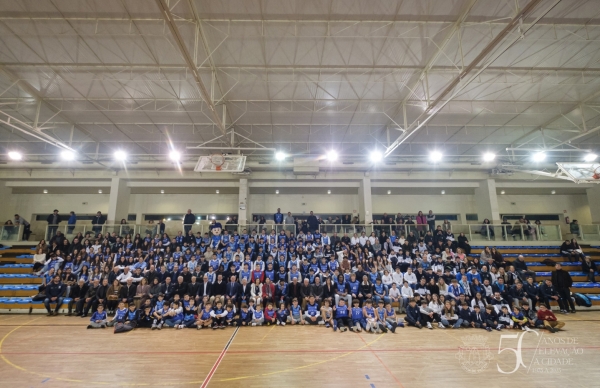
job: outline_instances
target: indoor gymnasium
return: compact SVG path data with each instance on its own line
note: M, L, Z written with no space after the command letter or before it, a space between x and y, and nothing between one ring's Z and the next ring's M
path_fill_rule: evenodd
M595 0L0 0L0 387L350 387L357 388L518 387L600 387L600 53L600 2Z

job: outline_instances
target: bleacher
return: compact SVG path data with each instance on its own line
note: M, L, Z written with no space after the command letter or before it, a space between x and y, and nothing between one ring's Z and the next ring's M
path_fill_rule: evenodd
M41 277L31 275L33 248L11 247L0 250L0 312L45 312L42 301L32 302L31 297L37 294L37 288L42 282ZM546 259L551 259L562 264L565 270L569 271L574 282L571 292L585 294L591 299L594 306L600 306L600 283L587 282L585 274L581 272L581 266L579 262L566 262L557 252L559 248L550 246L497 246L507 261L514 261L519 254L523 254L530 270L536 272L538 282L551 276L552 267L546 265L542 262ZM594 246L583 250L594 259L594 255L600 255L600 247ZM478 256L484 246L472 246L472 256ZM66 298L61 309L66 310L70 299Z

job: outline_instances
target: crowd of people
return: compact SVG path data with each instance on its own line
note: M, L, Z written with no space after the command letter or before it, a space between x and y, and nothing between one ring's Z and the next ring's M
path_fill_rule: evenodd
M357 234L320 232L318 228L300 229L298 234L264 228L230 232L215 220L209 233L193 232L193 224L175 235L119 235L115 232L96 235L89 239L79 233L70 240L59 231L47 242L43 240L37 245L33 271L44 279L34 300L43 300L49 316L56 315L64 298L70 297L67 315L85 318L92 314L89 329L116 326L115 330L126 331L137 327L214 328L237 326L315 324L343 331L395 332L397 327L457 328L468 327L490 330L544 328L553 332L563 326L549 308L551 302L557 302L561 313L576 313L570 293L571 276L557 263L550 279L538 283L521 255L513 263L506 260L498 249L486 247L480 254L472 254L468 239L462 234L455 238L451 228L427 224L427 230L397 235L393 229L389 237L384 230ZM560 248L564 254L575 255L574 251Z

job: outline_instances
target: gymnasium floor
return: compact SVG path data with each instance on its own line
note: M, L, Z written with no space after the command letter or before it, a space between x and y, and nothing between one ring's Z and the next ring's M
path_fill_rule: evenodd
M140 329L124 334L113 334L111 329L86 330L88 319L21 315L0 315L0 387L152 386L233 387L353 387L377 388L388 387L425 388L482 386L494 387L514 385L532 387L600 387L600 312L581 312L575 315L560 316L567 324L564 331L554 334L542 330L538 335L514 330L490 333L477 329L454 330L399 328L396 334L335 333L323 327L266 327L218 330L180 330L166 329L155 331ZM498 354L500 335L511 335L516 338L503 337L501 347L507 349ZM514 373L518 355L522 356L523 364ZM519 353L517 341L522 340Z

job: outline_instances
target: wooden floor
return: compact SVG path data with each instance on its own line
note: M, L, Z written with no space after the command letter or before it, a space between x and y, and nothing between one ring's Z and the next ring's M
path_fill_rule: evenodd
M267 387L398 387L433 388L446 387L600 387L600 312L581 312L575 315L560 316L567 324L564 331L554 334L543 331L527 334L522 338L521 353L524 365L512 374L500 374L498 367L510 373L516 366L517 338L503 338L501 346L508 349L498 354L500 335L521 335L522 331L487 332L479 329L441 330L398 329L397 334L362 334L333 332L323 327L265 327L218 330L165 329L158 331L140 329L124 334L113 334L111 329L86 330L87 319L58 316L0 315L0 387L152 386ZM488 347L490 351L469 352L463 339L474 334L471 345L481 349ZM461 365L472 371L482 366L480 373L468 373ZM549 343L576 341L576 344ZM543 365L558 362L569 365ZM465 357L458 357L460 346Z

